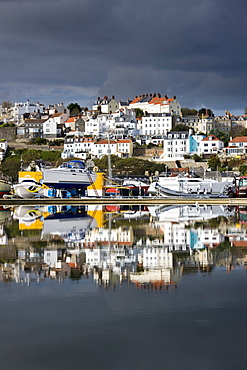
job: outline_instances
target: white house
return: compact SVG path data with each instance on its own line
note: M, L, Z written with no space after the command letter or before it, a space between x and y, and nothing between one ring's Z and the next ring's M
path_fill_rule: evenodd
M173 98L169 98L166 94L163 98L160 94L148 94L137 97L133 100L130 102L129 106L131 109L135 109L139 108L148 113L171 113L175 115L180 115L181 113L181 105L177 100L175 95L174 94Z
M1 139L3 140L0 140L0 163L3 160L7 150L8 146L8 144L6 140L5 139Z
M65 112L67 113L57 113L53 114L50 118L43 123L43 137L46 138L53 137L57 137L61 136L64 126L65 128L65 123L69 117L69 113Z
M64 145L64 149L61 155L62 159L74 157L79 158L85 160L89 154L95 153L94 152L94 138L92 137L73 137L67 136L65 139Z
M140 135L151 136L158 136L162 135L163 136L165 135L172 129L173 125L173 115L170 113L148 113L143 116L141 120L140 118L138 121L137 129L139 130L140 134Z
M71 137L67 136L64 145L64 149L61 155L62 159L74 157L80 158L84 160L90 155L99 158L103 157L104 155L108 155L109 149L111 155L117 155L120 157L128 157L133 155L133 144L132 140L126 139L115 140L111 139L103 139L96 142L93 137Z
M94 144L94 153L92 153L95 157L100 158L104 156L104 155L108 155L108 153L112 155L117 155L121 157L124 156L131 156L133 153L133 144L131 140L119 140L117 141L110 139L111 140L103 139Z
M229 141L228 146L229 147L224 148L225 153L230 156L237 156L242 155L247 153L247 137L245 136L241 137L237 137Z
M213 135L210 135L200 141L199 148L200 154L205 154L203 155L212 154L216 154L221 150L224 148L224 143L223 141L218 139L217 137Z
M11 112L13 119L14 122L18 124L19 124L21 120L21 116L26 113L35 113L39 112L43 113L44 111L44 105L39 103L40 102L34 103L30 103L30 101L28 99L25 103L19 102L15 102L13 107L11 108Z
M190 154L190 152L189 131L183 131L179 132L169 132L165 138L164 137L163 158L161 159L171 161L184 159L184 155L186 154Z
M104 96L104 98L97 97L99 98L94 102L93 109L94 110L100 110L102 114L103 113L107 113L106 114L114 112L117 110L118 110L119 106L118 102L115 99L114 95L110 98L109 98L106 96Z

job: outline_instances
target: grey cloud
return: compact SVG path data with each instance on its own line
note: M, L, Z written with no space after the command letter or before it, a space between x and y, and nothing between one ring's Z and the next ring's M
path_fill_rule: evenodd
M247 29L245 1L237 0L179 0L172 2L165 0L104 0L32 0L27 1L0 1L0 65L1 69L0 80L0 100L8 100L10 82L15 85L29 84L33 89L33 95L38 97L40 91L46 87L52 94L52 86L58 86L66 92L67 86L74 87L75 97L79 87L89 89L90 93L82 95L87 102L92 91L98 90L98 94L118 94L119 98L131 98L135 95L149 92L155 92L176 94L182 105L192 106L205 102L214 110L223 109L224 104L231 104L225 109L244 109L246 104L244 99L246 66L247 58L245 48ZM16 91L17 95L15 100L22 100L20 87ZM45 103L50 103L48 97Z

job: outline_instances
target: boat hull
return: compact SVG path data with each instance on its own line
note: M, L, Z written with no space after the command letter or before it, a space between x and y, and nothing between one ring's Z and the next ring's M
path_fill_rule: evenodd
M96 174L87 172L75 172L59 169L48 169L43 171L43 184L49 187L59 189L64 189L66 190L74 188L79 189L83 189L91 185L96 179Z
M11 190L11 186L8 182L4 180L0 180L0 198L2 198L4 194L9 194Z

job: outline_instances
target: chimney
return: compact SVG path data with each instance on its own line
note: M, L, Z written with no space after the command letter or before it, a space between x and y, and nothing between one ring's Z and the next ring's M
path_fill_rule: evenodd
M158 98L161 98L161 94L159 92L158 94Z
M176 95L175 96L174 94L173 99L176 99Z

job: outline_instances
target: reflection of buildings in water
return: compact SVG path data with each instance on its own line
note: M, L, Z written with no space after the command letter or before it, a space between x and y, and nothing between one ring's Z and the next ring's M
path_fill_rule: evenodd
M0 207L0 246L7 246L8 244L8 237L5 231L4 224L11 216L11 212L10 209L2 207ZM0 253L0 258L1 256L1 251Z
M225 240L225 235L221 233L218 229L204 229L200 228L196 229L196 230L192 228L191 231L191 241L192 239L191 247L194 249L202 249L206 247L210 248L214 248L216 247Z
M167 287L172 286L176 287L177 283L181 280L182 274L182 269L180 268L173 269L163 268L157 269L153 268L151 269L145 269L141 272L130 274L130 281L135 284L138 288L142 289L145 288L150 289L148 288L155 289L162 289L163 287Z
M170 253L167 247L147 247L143 249L143 251L142 262L141 260L144 269L151 268L158 268L169 269L173 268L173 256L171 252Z
M129 281L130 276L141 275L146 276L143 282L138 283L140 287L149 284L153 286L170 286L171 281L180 281L172 277L168 283L168 271L174 275L175 266L181 267L178 272L181 279L182 271L189 272L198 270L209 271L214 266L226 266L230 270L234 264L245 265L247 258L243 250L247 244L247 235L245 226L224 223L224 233L212 223L206 222L211 218L213 212L214 217L232 214L223 207L173 206L166 206L151 208L153 214L152 221L138 224L127 222L114 223L115 216L103 213L103 207L98 208L94 206L89 209L69 207L42 207L20 207L15 214L15 218L19 218L20 224L28 230L34 227L43 231L42 235L44 246L34 247L39 241L39 235L29 243L28 239L23 238L19 240L18 248L19 268L23 272L24 278L16 268L16 273L9 265L2 269L2 278L23 281L29 281L25 274L29 274L30 281L35 281L35 273L38 277L41 270L45 276L62 281L76 269L83 273L87 270L92 273L97 282L107 286L116 284L124 279ZM166 275L161 279L149 281L147 277L152 275L150 271L166 271ZM226 248L222 248L222 244L226 243L225 234L230 240L232 247L242 251L234 256L232 250ZM131 219L137 211L127 210L126 216ZM199 221L195 226L193 219ZM116 214L125 215L125 211ZM108 224L105 223L108 216Z
M36 271L24 270L21 265L21 264L18 260L14 263L7 263L3 264L0 270L0 281L9 282L13 281L13 282L26 284L29 286L34 282L38 284L44 281L44 272L40 271Z
M4 223L1 223L0 226L0 244L1 246L5 245L4 246L8 245L8 238L4 228Z

